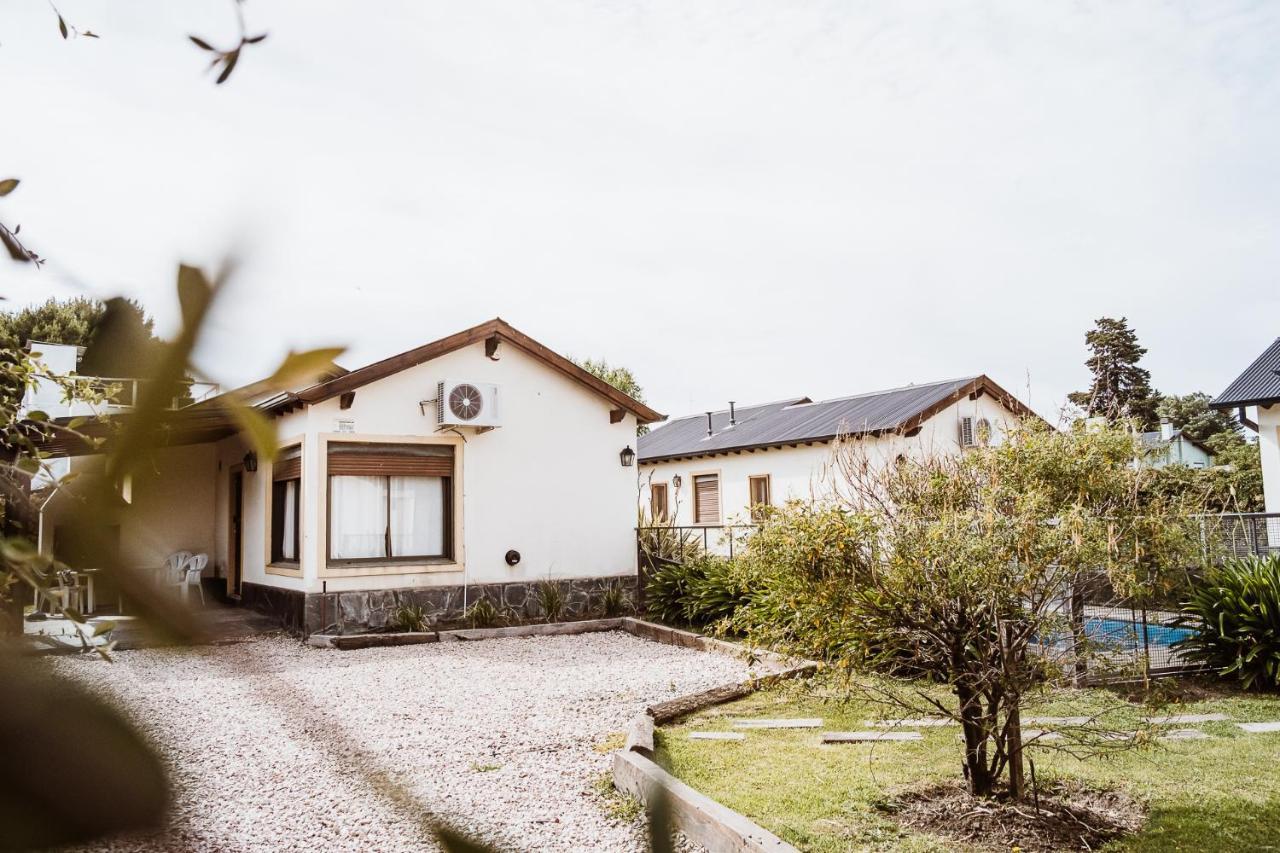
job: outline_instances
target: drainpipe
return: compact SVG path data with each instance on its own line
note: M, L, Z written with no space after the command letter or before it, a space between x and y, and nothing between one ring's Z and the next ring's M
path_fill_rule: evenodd
M1245 406L1241 405L1238 409L1238 419L1242 425L1243 425L1256 433L1259 431L1259 427L1257 423L1247 417L1247 410Z
M736 426L735 401L729 401L730 421L729 420L730 426Z
M709 437L713 435L712 420L712 414L711 410L706 412L707 422L707 436Z

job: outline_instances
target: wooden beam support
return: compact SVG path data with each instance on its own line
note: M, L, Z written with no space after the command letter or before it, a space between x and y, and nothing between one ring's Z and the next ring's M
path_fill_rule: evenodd
M496 355L501 339L498 334L491 334L485 341L485 356L492 360L498 360Z
M625 410L620 408L615 408L610 410L610 423L615 424L621 422L625 416Z
M339 400L340 410L349 410L353 404L355 397L355 390L341 393Z

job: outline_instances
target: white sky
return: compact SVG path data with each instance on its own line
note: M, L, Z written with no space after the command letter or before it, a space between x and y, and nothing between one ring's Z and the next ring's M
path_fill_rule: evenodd
M633 368L656 408L674 415L801 394L820 398L982 372L1022 395L1051 417L1067 392L1085 386L1083 334L1098 315L1127 315L1151 351L1146 362L1160 390L1218 392L1280 332L1280 4L1216 2L745 2L741 0L376 2L248 0L248 25L271 36L248 51L228 84L215 88L187 32L226 45L236 34L230 0L59 0L66 20L103 37L62 42L46 0L6 0L0 7L0 172L24 180L0 211L49 262L42 272L0 262L0 292L18 304L78 292L139 297L168 332L177 320L172 278L179 259L210 265L233 249L243 264L201 352L201 368L228 384L255 378L289 347L344 344L353 367L498 315L564 354L605 357Z

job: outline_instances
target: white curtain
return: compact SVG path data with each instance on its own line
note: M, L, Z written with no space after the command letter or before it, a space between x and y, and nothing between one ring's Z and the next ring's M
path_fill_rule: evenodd
M284 560L293 561L297 559L295 544L295 531L297 531L297 498L298 480L290 480L285 482L284 495L282 540L281 545L281 555Z
M391 496L391 556L436 556L444 553L444 493L442 477L390 477Z
M331 499L329 524L331 557L338 559L376 558L385 556L385 536L387 520L387 478L379 476L343 476L330 477Z

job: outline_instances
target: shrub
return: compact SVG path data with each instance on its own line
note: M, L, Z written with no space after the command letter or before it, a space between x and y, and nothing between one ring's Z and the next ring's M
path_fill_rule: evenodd
M682 562L663 562L650 574L646 584L647 615L667 624L688 624L697 627L705 627L729 618L748 600L747 587L734 562L726 558L705 554L689 557Z
M486 628L500 626L504 620L501 613L491 600L486 597L482 597L477 600L465 611L464 618L472 628Z
M1279 553L1265 558L1257 557L1227 560L1222 566L1211 571L1183 605L1185 614L1178 624L1195 629L1193 636L1172 645L1189 659L1206 664L1224 676L1234 676L1247 688L1280 688L1280 557Z
M602 595L602 609L605 617L615 617L620 616L631 611L632 605L629 597L621 585L615 581L611 581L606 586Z
M565 604L564 596L559 585L550 581L545 581L537 584L535 592L535 598L544 619L548 623L559 621L562 617Z
M397 609L392 620L392 624L398 631L407 632L425 632L431 630L430 621L424 609L419 606L404 606Z

